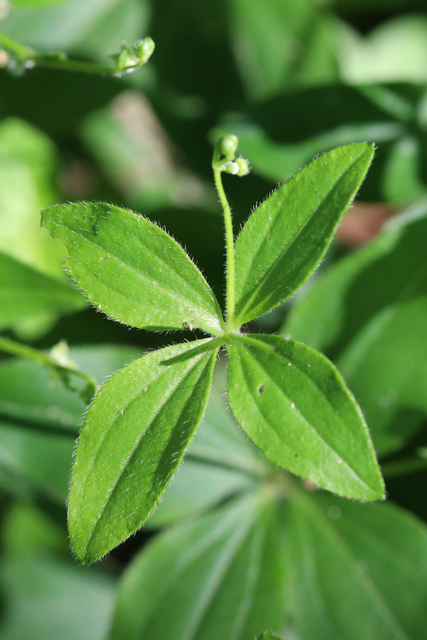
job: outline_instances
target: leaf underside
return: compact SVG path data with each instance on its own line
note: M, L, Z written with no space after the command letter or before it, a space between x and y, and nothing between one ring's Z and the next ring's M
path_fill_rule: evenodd
M154 509L177 468L204 414L210 389L218 342L207 339L160 349L140 358L113 375L98 393L88 411L79 440L72 474L69 504L69 525L71 541L77 556L84 564L98 559L138 530Z
M293 294L310 276L319 263L328 248L340 220L358 191L373 158L374 148L372 144L358 143L337 148L317 158L305 168L294 175L254 210L237 239L235 248L236 264L236 323L240 325L270 311Z
M199 328L214 335L222 334L222 316L217 300L203 276L184 250L174 239L159 227L142 216L126 209L103 203L78 203L56 206L43 210L41 223L49 229L53 237L58 238L66 245L69 255L66 265L69 272L95 307L101 310L114 319L135 327L163 330L174 329Z
M384 487L369 434L361 412L335 367L323 356L305 345L276 336L247 335L237 337L227 345L230 360L228 384L228 395L231 408L237 420L254 444L273 462L297 475L337 494L363 501L376 500L384 497Z

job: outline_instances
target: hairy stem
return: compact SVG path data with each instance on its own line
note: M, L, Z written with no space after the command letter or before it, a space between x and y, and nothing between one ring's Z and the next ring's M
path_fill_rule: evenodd
M234 330L235 308L235 271L234 248L234 242L232 220L231 210L223 187L221 175L221 169L214 169L214 179L216 188L223 209L225 230L226 250L226 328L229 332Z

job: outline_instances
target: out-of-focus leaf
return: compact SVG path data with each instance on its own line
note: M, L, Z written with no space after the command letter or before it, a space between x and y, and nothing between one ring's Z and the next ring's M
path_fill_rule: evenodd
M75 553L82 562L87 563L100 558L135 532L152 513L175 472L204 414L210 390L216 354L219 346L217 341L201 340L157 350L132 363L114 375L98 392L89 409L80 435L72 473L69 503L69 525L71 539Z
M306 293L293 308L284 325L283 331L319 350L326 350L336 356L378 313L419 296L427 295L427 255L425 249L427 241L427 203L421 203L395 221L372 243L347 257L332 267L308 289Z
M0 329L17 326L21 322L46 313L52 318L56 318L62 314L76 312L87 306L83 296L69 284L45 275L34 269L5 254L0 253Z
M262 98L282 91L285 87L305 80L315 84L336 79L337 73L335 58L335 28L328 15L309 0L265 0L261 3L256 0L229 0L232 32L232 44L249 97Z
M384 487L369 434L361 412L335 367L324 356L302 344L276 336L246 335L235 339L227 348L230 358L228 394L231 408L239 423L250 438L268 458L285 469L340 495L364 501L384 498Z
M386 201L399 204L415 200L421 193L425 193L427 180L423 150L426 143L424 85L365 85L358 87L317 87L291 92L252 107L244 113L233 113L226 116L221 126L216 129L216 135L235 134L239 139L239 149L245 157L250 158L253 171L274 183L282 181L299 166L306 164L317 154L339 145L360 141L374 142L378 147L375 160L361 191L361 197L368 201Z
M416 82L425 83L427 79L427 70L423 62L427 57L427 18L423 15L403 15L384 23L364 37L360 35L346 24L341 26L339 60L341 74L344 80L351 83L384 82Z
M105 57L120 49L122 42L126 41L129 45L137 38L143 36L148 16L146 0L69 0L42 8L25 8L11 12L7 18L2 21L2 32L15 39L38 50L48 52L54 50L64 51L77 50L91 54L96 53ZM114 20L116 25L116 31L111 27Z
M342 216L355 196L372 161L374 150L372 145L362 143L340 147L317 158L307 167L294 175L254 210L238 237L235 246L236 298L236 322L238 326L268 312L290 297L310 276L325 253Z
M425 215L425 205L420 205L413 221L409 212L368 246L342 260L323 275L291 311L282 331L317 348L331 353L365 412L377 450L382 454L391 452L408 440L422 423L426 412L425 389L427 375L424 333L427 321L427 219Z
M65 259L66 253L59 243L53 244L45 230L40 229L39 218L40 209L51 204L57 200L54 185L54 172L57 161L56 151L51 140L40 131L25 121L9 117L0 124L0 250L38 269L53 275L62 275L61 263Z
M289 523L290 546L288 555L291 559L289 592L291 600L290 611L304 640L317 640L321 637L330 640L398 640L423 638L427 624L427 533L425 525L401 509L388 504L376 505L360 505L324 495L295 495Z
M60 380L50 379L46 370L24 359L4 362L0 368L0 484L10 493L29 498L41 493L64 505L68 491L68 483L74 446L74 433L81 420L85 406L77 394L65 389ZM85 371L95 376L100 383L115 370L138 355L138 351L127 347L84 347L71 350L71 356ZM49 428L70 430L69 433L53 433Z
M238 640L251 640L265 628L281 626L285 601L285 574L282 519L278 504L260 493L232 502L210 514L159 536L136 558L125 575L120 587L110 640L135 639L145 637L151 640L213 640L219 638Z
M78 393L66 388L61 380L49 370L29 360L21 359L13 359L0 364L0 415L3 420L21 422L38 427L70 430L74 433L81 422L83 413L86 407ZM107 377L127 363L141 355L139 350L127 346L101 346L72 348L70 354L73 361L86 373L95 377L99 384L103 383Z
M387 308L372 319L341 353L337 360L337 365L363 408L367 421L371 428L373 438L377 452L382 455L388 454L400 447L411 438L424 422L427 414L427 347L425 338L427 323L427 295L402 304Z
M115 582L111 577L96 570L85 570L45 555L30 558L4 558L0 568L0 590L7 595L7 606L3 608L0 623L0 633L2 640L62 640L103 640L107 631L115 588Z
M275 633L268 631L265 632L259 636L258 640L284 640L284 638L283 637L278 635Z
M7 555L22 556L37 555L46 551L59 553L68 553L68 541L66 537L65 522L59 523L44 510L32 502L18 500L11 504L4 515L1 532L1 542L3 554Z
M74 439L69 437L65 434L55 434L35 429L16 423L9 423L0 421L0 471L4 477L3 482L10 492L16 489L18 493L32 497L39 492L64 505L68 491L68 482L74 446Z
M177 162L172 144L149 102L139 93L127 91L119 95L107 109L90 114L85 120L82 127L82 136L88 147L108 176L124 195L128 202L144 211L161 207L170 206L186 207L204 204L205 196L205 186L190 171Z
M220 307L209 285L183 248L167 233L141 215L122 208L104 203L78 203L52 207L42 212L42 224L49 229L53 237L61 239L70 253L66 266L72 276L94 305L114 319L135 327L158 329L191 329L200 328L215 335L222 332L222 317Z

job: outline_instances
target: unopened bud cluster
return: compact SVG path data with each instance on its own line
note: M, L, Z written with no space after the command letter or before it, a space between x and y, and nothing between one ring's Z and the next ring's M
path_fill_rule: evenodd
M220 138L217 142L215 146L213 161L213 168L217 170L241 177L247 175L250 171L249 161L242 157L236 157L236 153L238 145L238 138L234 135L227 135Z

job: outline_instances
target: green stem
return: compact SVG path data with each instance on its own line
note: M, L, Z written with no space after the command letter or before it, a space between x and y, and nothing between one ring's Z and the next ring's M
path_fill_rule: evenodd
M154 44L150 38L146 38L138 43L135 43L134 48L130 51L124 44L120 53L116 55L117 61L115 65L106 65L82 61L68 59L65 53L43 54L24 46L5 35L0 32L0 46L7 50L18 59L19 63L25 66L41 66L46 68L53 69L100 74L116 75L120 76L124 73L133 71L144 64L149 58L154 48Z
M227 331L232 332L235 328L234 324L235 320L235 271L234 248L234 243L232 219L231 210L223 187L221 175L221 170L214 168L214 180L218 195L223 209L224 217L226 248L226 327Z
M1 33L0 34L0 45L11 52L17 56L21 59L25 60L29 59L34 53L32 50L18 43L7 36Z
M87 386L93 390L92 396L96 393L98 386L96 380L91 376L78 369L76 369L70 366L60 364L56 359L42 352L25 345L16 342L4 337L0 337L0 350L13 355L30 359L40 365L48 367L57 371L65 372L79 377L85 381Z

